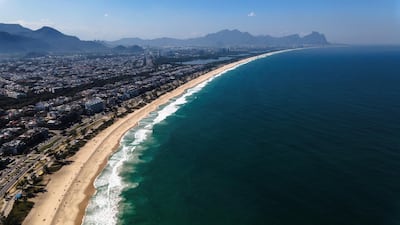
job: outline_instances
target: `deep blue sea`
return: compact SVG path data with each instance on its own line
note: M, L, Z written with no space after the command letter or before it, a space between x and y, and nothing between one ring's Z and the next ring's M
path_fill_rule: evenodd
M137 127L129 132L122 141L120 150L110 159L108 166L96 182L97 192L90 202L84 224L183 225L388 225L400 224L400 47L342 47L338 48L310 49L281 53L243 65L189 91L185 95L175 99L152 114Z

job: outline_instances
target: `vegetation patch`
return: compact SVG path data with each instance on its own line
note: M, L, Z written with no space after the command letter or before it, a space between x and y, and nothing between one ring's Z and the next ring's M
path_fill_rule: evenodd
M16 201L11 212L10 213L7 218L3 219L4 220L3 223L5 225L20 225L33 207L34 203L29 201Z

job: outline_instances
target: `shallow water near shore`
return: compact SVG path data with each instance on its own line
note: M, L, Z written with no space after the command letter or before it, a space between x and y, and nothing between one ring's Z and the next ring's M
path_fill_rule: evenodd
M139 157L147 144L154 145L151 136L153 127L158 124L177 111L182 105L186 103L191 96L201 90L210 82L217 77L235 68L235 67L219 74L187 90L181 96L171 99L168 103L161 106L156 111L151 113L136 126L126 133L120 142L120 146L108 161L107 165L95 181L94 185L96 190L96 194L92 198L86 210L83 224L118 224L117 216L119 215L119 204L121 200L121 190L129 188L135 188L138 183L134 182L123 182L120 174L123 169L123 165L128 161L135 164L144 162ZM132 167L129 171L132 172ZM103 215L109 215L106 217Z
M400 48L376 47L364 48L336 48L303 50L279 54L244 65L228 72L205 85L194 88L154 112L123 138L120 149L110 160L106 168L96 181L97 192L89 204L84 224L300 224L398 224L400 220L400 116L400 78L399 74Z

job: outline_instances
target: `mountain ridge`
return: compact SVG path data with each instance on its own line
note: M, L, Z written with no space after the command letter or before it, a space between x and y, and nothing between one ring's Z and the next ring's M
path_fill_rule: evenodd
M117 51L120 50L126 52L140 52L144 49L138 46L153 47L201 47L224 48L234 47L257 48L280 47L294 47L324 45L330 45L324 35L315 31L308 35L301 37L297 34L280 37L275 37L267 35L261 35L255 36L247 32L243 32L236 29L232 30L225 29L218 32L208 34L201 37L184 39L171 38L167 37L152 39L130 38L125 38L115 41L108 42L90 41L84 41L75 36L67 35L54 28L47 26L34 30L22 26L18 24L8 24L0 23L0 53L25 53L35 51L54 53L75 52ZM125 48L117 46L124 46Z
M326 39L325 35L314 31L309 34L302 37L297 34L289 35L281 37L275 37L268 35L262 35L254 36L247 32L242 32L236 29L232 30L225 29L215 33L208 34L202 37L183 39L169 38L167 37L151 39L143 39L135 37L133 38L124 38L114 41L105 42L111 46L122 45L136 45L156 47L177 47L181 46L204 47L287 47L303 45L329 45L329 43Z
M18 24L8 24L0 23L0 53L24 53L34 51L57 52L81 52L102 51L107 50L107 47L97 42L91 41L83 41L74 36L67 35L51 27L45 26L37 30L33 30L24 27Z

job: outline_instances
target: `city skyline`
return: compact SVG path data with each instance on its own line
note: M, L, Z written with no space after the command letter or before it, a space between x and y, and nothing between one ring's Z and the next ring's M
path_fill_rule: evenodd
M43 26L51 26L67 34L75 35L85 40L115 40L126 37L138 37L148 39L164 37L183 38L198 37L225 29L236 29L258 35L284 36L296 33L302 35L315 31L323 33L327 36L329 41L336 43L361 44L400 44L400 1L396 0L372 1L327 1L321 2L307 1L277 1L261 2L253 0L249 1L235 1L234 3L224 0L216 2L208 1L195 2L165 1L157 0L128 2L124 1L92 0L81 2L76 1L0 0L0 22L5 23L17 23L32 29L37 29Z

